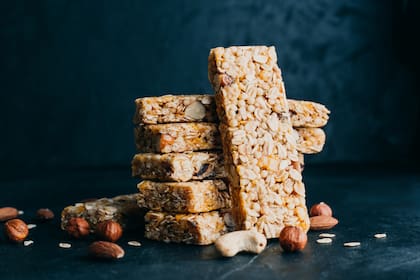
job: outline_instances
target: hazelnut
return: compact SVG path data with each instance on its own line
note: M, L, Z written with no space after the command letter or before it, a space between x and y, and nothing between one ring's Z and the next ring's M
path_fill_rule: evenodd
M8 237L11 241L18 242L22 242L28 235L29 231L27 226L25 222L19 219L14 219L7 221L5 224L5 232Z
M104 221L98 224L96 228L96 235L99 239L107 241L115 242L116 241L121 237L123 232L122 228L119 223L116 222L111 220L107 220L109 221Z
M36 214L38 220L42 221L46 221L51 220L54 218L54 214L50 209L46 208L42 208L38 210Z
M322 202L318 203L320 204L316 204L311 207L310 212L310 216L327 216L332 217L332 209L326 203Z
M307 243L307 236L306 234L301 228L293 226L288 226L284 227L280 234L279 238L280 244L284 251L289 252L299 251L304 249Z
M80 238L89 235L90 231L90 227L88 222L83 218L78 217L74 217L69 220L67 226L66 225L66 230L69 234L71 236L75 238Z

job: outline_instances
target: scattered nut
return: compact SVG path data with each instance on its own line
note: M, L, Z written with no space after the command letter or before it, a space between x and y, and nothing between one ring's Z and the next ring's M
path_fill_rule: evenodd
M242 251L255 253L258 254L262 252L265 248L267 243L266 237L262 234L256 231L252 230L243 230L241 231L236 231L225 234L218 238L215 243L216 248L223 256L227 257L231 257Z
M105 241L98 241L94 242L90 245L88 250L90 255L97 258L110 259L118 259L123 257L125 253L123 249L118 245L114 243Z
M73 246L69 243L65 243L61 242L63 243L59 243L59 247L62 248L67 249L72 247Z
M323 233L319 234L319 237L322 238L332 238L336 236L335 234L326 233Z
M0 222L6 221L7 220L16 218L19 214L17 209L12 207L2 207L4 208L0 208Z
M332 209L326 203L322 202L318 203L320 204L316 204L311 207L310 212L310 216L328 216L332 217Z
M336 225L338 224L338 220L333 217L327 216L312 216L314 217L310 217L310 229L313 230L327 230L332 228Z
M362 244L359 242L349 242L342 244L346 247L354 247L359 246Z
M332 243L332 239L330 238L320 238L322 239L317 239L316 242L322 244L327 244Z
M122 228L119 223L116 222L111 220L107 220L109 221L104 221L98 224L96 228L96 235L99 239L107 241L114 242L116 241L122 236L123 232Z
M386 238L387 237L386 233L378 233L373 236L378 239Z
M89 223L83 218L77 217L79 218L71 218L68 223L66 227L66 231L70 234L69 235L75 238L80 238L89 235L90 229Z
M35 242L32 240L25 240L23 243L24 246L26 247L31 245Z
M10 240L16 242L22 242L28 235L29 231L27 226L25 222L19 219L14 219L7 221L5 224L5 232L9 239Z
M280 244L284 251L289 252L299 251L304 249L307 243L307 236L305 232L300 228L295 226L288 226L284 227L280 234L279 238Z
M201 102L197 101L192 103L185 108L185 116L189 119L199 121L197 120L202 120L205 116L206 110L204 106Z
M24 213L24 211L22 210L18 210L18 215L23 215Z
M131 246L138 247L142 246L141 245L141 243L137 241L128 241L127 244Z
M37 225L35 224L27 224L27 226L29 230L37 227Z
M38 220L42 221L46 221L51 220L54 218L54 214L50 209L46 208L42 208L38 210L36 214Z

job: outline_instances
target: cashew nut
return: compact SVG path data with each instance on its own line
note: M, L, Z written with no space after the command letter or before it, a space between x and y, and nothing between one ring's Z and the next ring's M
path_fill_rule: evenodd
M215 243L216 248L222 255L226 257L230 257L235 256L239 252L243 251L250 252L258 254L262 252L266 247L267 241L266 237L262 234L254 230L244 230L240 231L236 231L228 233L218 238Z

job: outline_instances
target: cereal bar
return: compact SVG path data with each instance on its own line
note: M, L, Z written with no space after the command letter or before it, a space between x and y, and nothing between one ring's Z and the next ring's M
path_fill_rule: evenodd
M132 161L132 176L144 179L151 179L165 181L173 181L184 182L192 180L197 180L221 178L226 177L223 165L223 157L221 152L187 152L185 153L178 153L158 154L148 153L135 155Z
M307 101L302 101L298 100L288 99L289 112L290 112L292 124L293 127L322 127L326 125L328 121L330 112L324 105L319 103Z
M210 95L163 95L165 96L139 98L135 100L136 110L133 121L136 125L141 123L145 124L171 123L180 122L217 122L217 115L215 111L214 97Z
M216 124L212 123L174 123L172 124L140 125L135 128L135 136L137 151L145 153L161 153L180 152L206 150L220 148L220 139Z
M99 222L109 220L113 220L119 223L124 227L126 227L131 224L136 225L139 223L127 223L131 220L137 220L144 215L144 210L140 209L137 204L138 196L137 192L136 194L122 195L111 198L102 198L100 199L82 203L77 203L74 205L64 208L61 214L61 228L65 229L70 219L74 217L82 217L86 219L90 225L91 229L94 230Z
M215 106L214 95L203 94L201 95L168 95L156 97L149 97L139 98L135 100L136 110L133 122L137 124L179 123L180 122L218 122ZM328 120L330 111L323 105L318 103L307 101L303 101L288 99L289 110L291 115L292 127L320 127L325 126Z
M277 57L274 47L256 46L258 47L242 47L216 48L211 50L209 58L209 79L216 93L217 112L221 123L219 127L221 135L232 202L232 213L237 229L255 229L270 238L278 237L283 227L289 225L301 227L305 232L309 229L309 220L305 203L305 190L300 169L296 135L293 132L283 83L280 70L277 65Z
M204 245L212 244L219 237L230 230L228 226L228 220L231 220L229 212L217 211L195 214L175 214L153 211L149 211L145 216L145 237L154 240L179 243L181 242L189 244Z
M297 139L297 148L299 152L306 154L312 154L321 152L325 143L326 137L324 130L320 128L294 128L298 135Z
M146 180L138 184L139 193L138 202L138 206L157 211L163 211L179 213L192 213L207 212L223 208L230 208L230 197L225 183L221 180L211 180L184 182L155 182Z

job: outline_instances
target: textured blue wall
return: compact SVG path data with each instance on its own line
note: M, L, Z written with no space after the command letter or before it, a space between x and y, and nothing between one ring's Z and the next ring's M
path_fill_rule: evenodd
M207 56L210 48L218 46L260 44L275 45L278 51L279 64L283 71L288 97L318 101L327 105L332 111L330 122L326 128L328 140L323 153L309 158L311 163L358 162L409 162L418 155L419 91L418 51L408 39L420 30L412 23L418 23L418 5L410 1L375 1L371 0L267 1L236 0L218 1L79 1L54 0L50 1L5 1L0 4L1 75L0 80L1 105L0 115L2 130L0 156L1 163L11 166L81 166L128 165L134 152L131 119L134 111L133 100L139 96L169 93L193 93L212 92L207 77Z

